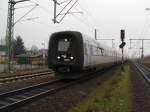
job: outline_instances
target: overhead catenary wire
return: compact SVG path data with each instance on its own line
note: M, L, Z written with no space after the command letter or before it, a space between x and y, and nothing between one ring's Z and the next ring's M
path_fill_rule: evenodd
M91 12L86 10L86 8L85 10L81 4L79 4L79 5L82 11L83 9L84 13L85 11L86 13L92 21L95 26L96 26L96 22L95 24L96 20L93 16Z
M60 20L59 23L61 22L68 13L78 1L79 0L76 0L76 1L69 9Z
M68 14L68 13L72 15L75 17L75 19L76 19L85 25L85 26L89 27L90 29L94 29L94 27L89 24L88 24L89 22L86 23L85 21L86 19L84 18L84 20L81 19L75 15L74 13L71 13L71 12L69 13L69 11L66 13L65 14ZM63 11L64 7L61 6L61 5L59 5L62 8ZM59 14L56 15L58 16ZM69 1L69 0L66 1ZM61 13L62 11L60 12ZM67 4L68 5L68 3ZM50 1L51 1L51 0ZM71 0L70 0L71 1ZM70 2L69 3L70 3ZM81 11L80 11L81 12Z
M39 18L40 17L35 17L33 18L27 18L23 20L21 20L18 22L30 21L34 20Z
M91 29L94 29L94 27L87 23L83 20L78 17L74 14L72 14L75 18L76 19L86 26Z
M70 0L64 0L64 1L59 3L60 5L65 3Z
M146 16L143 27L141 33L139 37L139 39L144 38L146 38L146 35L149 29L150 23L148 22L150 22L148 17ZM138 46L140 44L140 40L138 43ZM139 46L139 49L140 49L141 46Z
M37 3L35 6L26 13L20 18L15 22L13 26L23 18L35 9L38 5Z
M94 29L94 27L90 25L83 20L80 19L72 13L66 12L68 13L64 13L65 15L69 13L70 14L72 15L79 21L90 28L90 29ZM60 5L59 5L62 9L60 13L56 15L58 16L62 11L65 7L63 7ZM67 7L70 2L72 0L68 1L70 0L67 0L64 2L69 1L69 3L67 3ZM50 0L50 1L51 1L52 0ZM85 18L85 20L86 20L86 19Z
M46 23L33 20L30 21L38 24L40 24L49 28L51 27L52 28L56 30L58 30L54 27L52 27L52 25Z
M89 27L90 29L95 29L95 25L93 24L93 25L90 25L89 22L86 17L84 17L84 12L82 13L82 17L84 20L79 19L77 16L75 16L75 14L72 14L74 17L77 18L80 22L83 22L83 24L84 24ZM76 7L74 8L76 11L80 11L81 12L80 10L76 8ZM84 11L86 11L84 10ZM79 4L79 3L78 3ZM85 22L86 21L86 22Z
M78 4L80 9L82 10L87 14L85 15L84 13L82 17L85 19L83 20L86 20L89 25L90 22L94 25L92 25L94 29L100 30L98 29L101 28L97 26L95 17L93 15L90 11L86 9L79 3L80 4ZM89 22L87 18L89 18L91 21ZM84 17L87 15L88 17ZM74 8L77 10L79 9Z
M85 19L85 17L83 17L84 20L83 20L76 16L75 14L67 12L70 14L73 15L75 19L82 23L83 24L89 28L91 29L95 29L94 25L91 26L87 20L87 19ZM32 1L31 2L36 4L38 3L39 4L39 8L41 8L44 12L47 13L48 15L50 14L48 9L40 5L36 0ZM70 0L66 0L64 3ZM61 5L59 5L62 8L63 8ZM52 1L52 0L49 0L49 1ZM85 22L86 20L87 22ZM66 14L64 13L64 14ZM60 4L61 4L61 3Z
M83 19L85 20L83 20L78 17L73 13L69 13L74 16L75 20L76 19L83 24L89 28L93 30L95 29L95 27L90 25L89 22L84 22L88 20L84 18ZM59 7L64 8L62 6ZM75 9L78 11L76 8ZM82 17L83 17L83 16L82 15Z
M91 25L87 18L84 16L84 12L81 17L84 19L82 20L80 18L79 22L81 20L81 22L84 22L84 24L92 29L95 29L95 25L93 24ZM77 11L78 11L78 10L77 9ZM75 17L75 14L74 15ZM77 19L77 16L76 17Z
M142 39L146 38L146 34L148 31L149 21L148 17L146 17L144 22L143 27L139 36L136 36L140 38L139 39L136 45L138 47L139 51L142 50L141 52L142 52L141 58L143 55L144 57L144 50L143 52L144 48L144 41ZM131 44L133 44L133 40L132 43L130 39L130 48L131 48ZM135 50L135 47L132 48L133 49L134 48ZM135 40L134 39L134 41L135 41Z
M48 9L41 5L36 1L36 0L32 1L33 0L29 1L35 4L36 4L40 5L38 7L42 9L43 11L49 15L50 14Z
M96 22L96 19L93 17L93 15L91 14L92 13L83 8L82 5L80 3L78 5L81 6L79 7L80 9L78 9L76 7L74 8L75 10L80 11L81 8L81 12L83 10L83 15L81 16L84 20L80 19L76 17L78 20L90 28L90 29L95 30L96 29L96 30L99 30L99 27L98 28L95 22ZM90 18L91 21L88 21L88 19L87 18ZM85 16L87 15L88 17ZM86 12L84 13L84 12ZM86 15L85 14L86 13ZM74 16L75 16L75 15ZM86 22L85 22L86 21Z
M64 6L66 7L62 7L62 10L55 16L58 17L64 10L72 1L73 0L71 0Z
M36 6L34 5L26 5L21 7L17 7L14 9L20 9L30 7Z
M72 13L67 12L72 15L73 15L74 18L89 28L93 30L95 29L95 25L92 25L88 23L90 22L86 20L88 19L84 19L87 17L82 16L83 19L82 19L74 14ZM50 14L48 9L41 5L35 0L30 1L35 4L38 4L38 7L42 9L43 11L49 15ZM64 3L68 1L70 0L66 0L65 2L64 0ZM50 1L51 1L52 0L50 0ZM84 9L84 11L85 11L85 10ZM86 10L86 12L87 12L87 11ZM89 17L90 17L90 16L89 15Z

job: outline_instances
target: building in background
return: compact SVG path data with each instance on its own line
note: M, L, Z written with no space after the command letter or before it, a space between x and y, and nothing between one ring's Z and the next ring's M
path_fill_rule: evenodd
M41 65L45 64L43 65L47 64L47 60L46 62L48 55L47 50L43 49L40 49L42 50L38 50L37 52L29 51L27 51L26 54L22 54L15 56L15 62L18 64L27 64L37 65Z
M7 58L6 53L6 46L4 45L0 45L0 63L6 63Z

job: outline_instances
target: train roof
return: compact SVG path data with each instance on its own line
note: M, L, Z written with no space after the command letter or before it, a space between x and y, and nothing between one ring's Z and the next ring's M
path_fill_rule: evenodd
M83 34L81 35L85 38L83 39L86 40L90 41L91 44L100 46L104 48L105 49L106 48L107 49L111 49L112 51L112 48L106 45L101 42L99 42L99 41L94 39L87 35Z
M62 34L66 33L71 34L76 34L74 35L78 34L82 35L83 41L85 41L85 40L89 41L91 45L99 46L100 47L107 50L115 52L118 54L119 54L114 47L114 49L113 49L110 47L106 45L105 45L97 40L96 40L93 38L92 38L89 36L78 31L60 31L58 32L52 33L52 35Z

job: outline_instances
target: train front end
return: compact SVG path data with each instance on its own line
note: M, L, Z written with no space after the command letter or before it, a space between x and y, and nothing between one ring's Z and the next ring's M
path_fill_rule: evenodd
M83 63L84 54L83 53L83 42L81 33L77 32L67 31L63 31L65 32L59 32L52 34L49 41L48 58L48 64L49 68L53 69L56 72L63 73L76 71L80 71L82 69Z

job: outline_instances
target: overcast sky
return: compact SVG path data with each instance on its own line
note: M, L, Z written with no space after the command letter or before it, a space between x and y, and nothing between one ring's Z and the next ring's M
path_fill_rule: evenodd
M117 49L120 42L120 29L126 29L126 36L127 48L129 48L129 38L150 38L150 11L147 11L144 9L150 7L150 0L79 0L75 6L71 11L74 12L83 12L83 14L70 14L65 17L63 21L59 24L55 24L52 22L53 16L53 0L30 0L30 2L26 2L15 5L16 8L34 4L38 2L39 6L33 10L30 14L26 16L23 20L27 18L32 18L39 17L33 21L29 21L19 22L15 25L14 36L21 35L25 43L25 45L29 50L33 44L42 49L42 42L44 42L47 46L50 34L57 31L68 30L75 30L80 31L94 38L94 28L98 29L98 38L112 38L116 39L114 42ZM4 37L6 33L7 17L8 0L0 0L0 38ZM23 15L33 7L32 5L31 7L16 9L15 12L15 21ZM134 41L133 46L137 48L141 47L141 43L137 41ZM145 42L145 47L149 47L150 41ZM107 44L111 46L111 42L107 41L101 41ZM145 49L145 54L150 54L149 49ZM66 0L58 0L58 2L62 2ZM58 12L62 8L58 6ZM138 53L136 49L131 51Z

